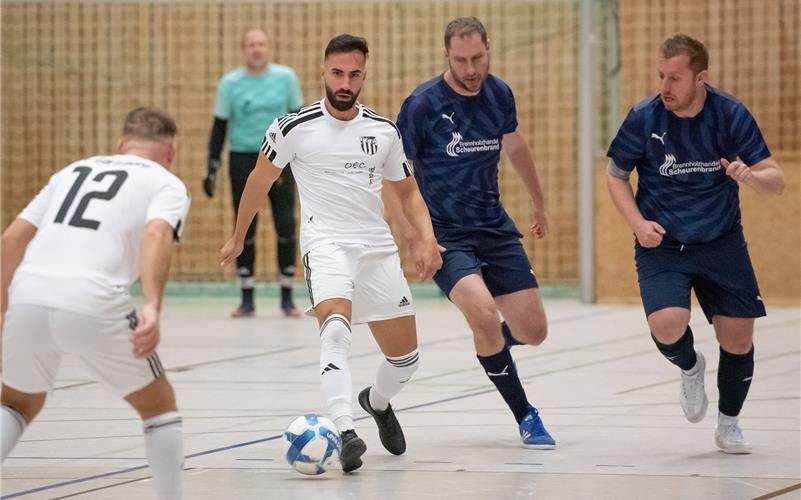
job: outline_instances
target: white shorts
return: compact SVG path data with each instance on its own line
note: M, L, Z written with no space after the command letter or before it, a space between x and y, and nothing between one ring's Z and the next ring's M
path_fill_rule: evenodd
M343 298L352 301L352 324L384 320L415 314L411 293L401 267L397 248L393 246L373 247L355 244L327 244L314 248L303 256L304 271L312 308L326 299Z
M22 392L31 393L47 392L53 387L61 360L65 353L73 354L86 365L93 378L108 390L116 395L123 397L152 383L164 370L156 352L147 358L135 358L132 353L131 333L136 324L135 312L125 318L115 319L98 318L70 311L43 306L16 304L9 307L4 324L2 342L3 384Z

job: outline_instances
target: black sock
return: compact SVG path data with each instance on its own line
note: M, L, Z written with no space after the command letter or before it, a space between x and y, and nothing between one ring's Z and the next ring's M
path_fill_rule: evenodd
M292 294L293 288L289 286L283 286L282 284L281 289L281 297L282 303L289 302L293 301L292 300Z
M513 337L510 329L506 322L507 321L501 321L501 332L505 341L507 346L524 345L520 342Z
M729 353L720 348L720 356L718 374L719 404L718 409L722 414L732 417L738 416L741 410L749 390L754 370L754 350L753 346L747 354L735 354Z
M242 305L248 305L252 307L253 305L253 295L254 289L252 288L242 288Z
M660 343L652 334L652 338L659 350L670 362L684 370L690 370L696 365L697 359L696 353L694 349L693 333L689 325L688 325L684 334L680 339L673 344L668 345Z
M494 384L513 413L517 422L520 423L527 414L529 410L529 404L524 390L518 376L515 365L510 354L508 347L504 347L499 353L489 356L476 356L484 369L487 375Z

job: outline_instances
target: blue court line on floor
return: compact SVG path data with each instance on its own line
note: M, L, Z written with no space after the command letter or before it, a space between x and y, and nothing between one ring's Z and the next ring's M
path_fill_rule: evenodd
M1 497L0 500L14 498L92 480L138 471L147 468L149 465L142 465L116 471L65 481L32 489L14 493ZM496 388L489 388L438 400L431 402L423 403L396 410L398 412L449 402L494 392ZM269 437L214 449L186 456L187 459L260 443L277 439L283 436L281 434ZM607 313L613 311L614 310L595 312L588 314L575 315L577 317L584 317ZM555 320L553 322L565 322L574 319L573 315ZM369 415L353 419L357 421L369 418Z
M147 464L133 467L61 482L13 493L0 497L0 500L15 498L61 487L107 477L143 470L149 466ZM396 410L397 413L410 410L468 398L495 392L495 387L474 391L469 393L410 406ZM195 453L184 457L188 459L234 449L275 440L281 438L284 434L280 434L263 438L244 442ZM354 418L354 422L370 418L369 414L365 416ZM571 317L561 319L564 321L571 318Z
M139 471L150 467L146 464L118 470L74 479L51 484L2 496L0 500L16 498L62 487L98 479ZM212 449L187 455L184 459L189 459L197 457L262 443L275 440L283 437L283 433L267 437ZM476 391L475 392L428 402L399 409L395 409L398 413L409 410L467 398L494 392L497 390L493 387L484 390ZM354 421L359 421L371 418L368 414L363 416L354 418Z
M74 479L35 488L2 496L1 499L8 499L15 498L61 487L93 480L134 472L148 468L150 466L146 464L108 472ZM235 444L195 453L186 456L185 460L196 457L229 450L261 443L274 440L282 437L282 434Z

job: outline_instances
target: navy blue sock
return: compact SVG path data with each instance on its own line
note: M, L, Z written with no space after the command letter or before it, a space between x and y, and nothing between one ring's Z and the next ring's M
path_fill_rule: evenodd
M718 407L720 413L732 417L738 416L744 403L750 387L754 369L754 350L753 346L747 354L732 354L720 348L720 355L718 373L719 402Z
M520 342L513 337L510 329L506 322L502 320L501 325L501 332L507 346L524 345Z
M488 377L492 381L503 398L513 413L516 420L519 424L529 411L529 404L524 390L518 376L514 362L509 351L508 347L504 347L499 353L489 356L477 356L478 359Z
M292 296L293 288L288 286L281 286L281 299L282 303L291 302L292 300Z
M254 288L242 288L242 305L246 306L250 306L252 308L254 304L253 300L253 296Z
M680 339L673 344L668 345L660 343L652 334L652 338L659 350L670 362L684 370L689 370L693 368L698 360L694 348L694 342L692 330L688 324L684 334Z

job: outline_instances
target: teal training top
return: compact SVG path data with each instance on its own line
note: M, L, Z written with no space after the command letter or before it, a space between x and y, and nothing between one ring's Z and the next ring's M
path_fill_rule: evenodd
M218 84L214 114L216 118L229 121L229 149L234 152L255 153L259 150L265 131L275 119L288 113L300 109L303 105L303 97L296 74L289 66L270 63L265 72L256 76L249 74L245 68L241 67L224 75Z

